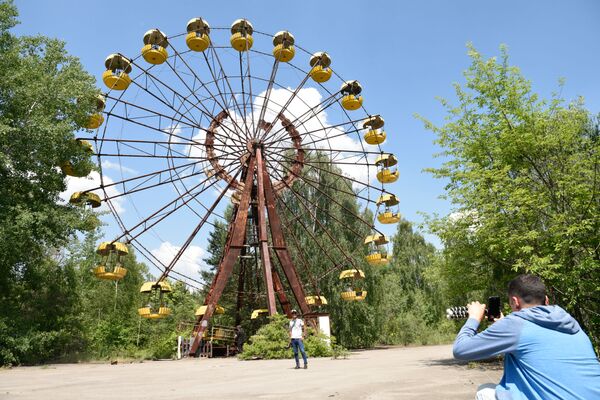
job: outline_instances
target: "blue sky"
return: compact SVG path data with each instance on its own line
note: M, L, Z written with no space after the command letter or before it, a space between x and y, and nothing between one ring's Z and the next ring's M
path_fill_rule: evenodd
M452 82L463 82L462 73L469 65L465 44L470 41L486 56L498 55L500 43L508 45L511 64L519 66L526 77L532 81L534 90L547 98L557 87L559 77L567 79L562 95L567 99L584 96L588 110L600 112L600 1L509 1L495 2L473 1L315 1L289 2L260 1L186 1L160 2L152 1L104 2L55 0L51 1L16 1L22 23L13 31L18 34L42 34L64 40L70 53L80 58L85 68L100 80L106 55L118 51L130 56L139 54L142 36L147 29L158 27L169 35L185 32L185 23L192 17L202 16L214 27L227 27L237 18L248 18L258 31L269 33L287 29L294 34L298 44L311 51L326 50L333 59L332 67L346 79L359 79L364 89L365 105L370 113L384 115L389 139L384 150L395 153L399 160L400 180L389 188L401 199L400 211L408 220L421 222L420 212L446 214L451 211L451 204L438 198L443 192L444 183L421 171L441 163L432 155L439 151L432 143L434 138L413 115L417 112L435 122L442 122L445 112L435 97L453 98ZM428 239L439 246L437 239L427 234ZM184 241L175 237L173 243Z

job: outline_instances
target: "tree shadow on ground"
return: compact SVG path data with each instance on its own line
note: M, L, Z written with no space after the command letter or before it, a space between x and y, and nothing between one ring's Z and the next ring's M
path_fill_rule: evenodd
M426 360L422 363L427 366L456 366L465 367L469 369L492 370L503 370L503 365L502 358L496 358L487 360L475 361L467 361L459 360L451 358L447 358L443 359L436 359Z

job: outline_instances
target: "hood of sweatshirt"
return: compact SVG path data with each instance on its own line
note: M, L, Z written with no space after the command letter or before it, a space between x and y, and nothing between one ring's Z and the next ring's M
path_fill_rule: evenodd
M579 332L581 328L576 320L572 316L559 306L555 305L546 306L541 305L533 307L526 308L511 314L536 324L542 327L564 333L573 334Z

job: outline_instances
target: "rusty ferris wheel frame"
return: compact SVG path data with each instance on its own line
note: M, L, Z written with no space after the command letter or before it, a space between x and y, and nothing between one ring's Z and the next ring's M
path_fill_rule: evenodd
M312 309L306 300L306 292L295 265L299 263L309 270L300 242L289 227L295 223L313 240L332 265L327 274L347 264L358 270L352 254L346 254L336 243L335 234L317 220L318 225L345 256L341 259L332 256L327 246L323 246L303 221L319 206L294 188L294 182L300 182L331 202L341 207L376 233L381 234L372 221L368 221L319 187L319 182L302 173L306 168L330 174L347 186L336 190L355 196L367 204L378 204L373 193L380 195L390 194L384 187L371 184L371 170L378 168L372 158L385 154L378 142L376 150L368 150L360 139L363 122L371 116L361 105L359 118L353 118L347 110L340 106L344 122L324 125L321 119L324 111L339 106L344 93L338 90L331 90L322 82L317 84L326 94L318 104L309 105L301 99L300 93L310 79L312 70L296 66L287 60L284 64L303 77L293 91L276 82L277 72L284 62L268 53L248 48L239 52L239 73L227 74L219 52L228 47L211 44L201 55L208 78L203 80L186 55L191 51L178 52L173 41L186 33L169 37L168 49L173 53L165 61L171 79L179 83L177 87L161 77L155 65L145 66L139 56L129 60L133 69L139 71L131 80L133 87L161 106L155 107L127 98L128 90L116 95L114 91L107 92L106 122L92 137L82 138L93 142L100 169L103 160L117 158L120 164L129 159L156 161L165 159L168 166L133 177L110 182L100 171L101 185L86 192L101 190L103 197L122 231L112 242L124 240L162 272L157 281L185 278L192 287L205 284L175 270L176 265L204 226L213 224L209 217L225 218L216 211L227 195L232 193L233 210L222 257L205 299L206 312L198 318L194 329L195 337L191 352L195 351L238 260L246 255L249 246L248 225L254 228L260 262L269 315L277 313L277 300L285 314L290 314L291 302L285 291L279 270L273 262L276 257L294 299L304 315L311 315ZM165 264L143 244L142 237L176 212L185 207L201 218L170 262ZM115 204L116 199L161 187L172 184L178 194L173 198L129 227L121 217ZM258 56L274 58L268 79L252 74L251 59ZM126 126L142 130L148 134L140 138L118 137L111 130L111 121L119 121ZM343 168L348 165L367 168L366 182L323 166L323 162ZM356 135L361 148L334 148L334 138ZM302 207L295 211L281 201L281 194L288 190ZM289 96L283 105L271 98L274 89L287 90ZM216 200L209 204L200 198L211 188L220 188ZM304 102L306 110L298 116L289 109L294 101ZM238 310L244 297L243 273L238 284ZM360 234L333 215L328 217L355 234ZM309 280L316 295L321 294L316 278L311 276ZM327 161L306 156L316 152L327 153ZM256 94L257 84L267 85L263 95ZM274 38L269 34L253 31L256 36ZM169 136L150 140L150 133ZM192 130L188 138L180 132L183 128ZM295 261L288 248L294 246L297 256ZM294 215L290 221L281 210ZM296 45L302 54L312 54ZM312 123L320 124L313 129L307 128ZM212 28L214 32L229 28Z

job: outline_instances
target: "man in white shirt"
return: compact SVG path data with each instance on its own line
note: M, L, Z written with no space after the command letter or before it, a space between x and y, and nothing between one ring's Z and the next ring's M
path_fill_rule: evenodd
M303 319L297 318L298 314L297 310L292 310L292 319L289 323L289 332L291 344L293 350L296 363L295 370L300 368L298 353L299 350L302 355L304 363L304 369L307 369L307 358L304 347L303 341L305 334L305 325Z

